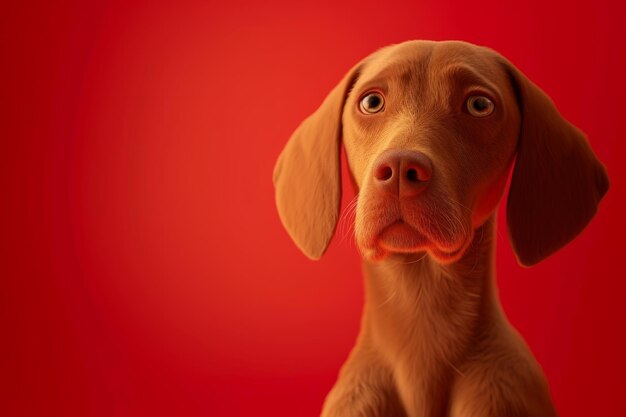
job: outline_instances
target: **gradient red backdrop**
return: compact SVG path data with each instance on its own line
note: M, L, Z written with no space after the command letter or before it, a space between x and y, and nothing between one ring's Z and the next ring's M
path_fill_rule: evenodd
M315 416L357 334L363 293L359 261L350 239L337 239L321 262L311 262L297 251L282 228L274 207L271 174L275 158L297 124L314 109L350 66L380 46L409 39L461 39L496 48L549 93L565 116L588 133L594 149L607 167L613 185L592 224L575 242L535 268L523 269L515 263L500 216L498 260L500 295L508 316L525 337L546 372L558 408L563 416L626 415L626 359L624 257L626 64L625 3L620 0L578 2L529 0L508 5L500 1L276 2L263 5L252 2L50 2L4 5L0 23L2 64L0 304L1 323L0 414L6 416Z

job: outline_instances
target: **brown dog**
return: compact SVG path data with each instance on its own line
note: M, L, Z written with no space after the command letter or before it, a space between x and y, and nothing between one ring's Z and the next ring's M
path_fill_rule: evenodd
M495 210L504 191L510 170L515 159L507 206L509 236L519 262L527 267L547 257L579 234L593 216L609 185L605 169L595 156L583 134L562 118L548 97L503 57L489 49L461 42L412 41L382 49L357 64L328 96L321 107L300 125L279 157L274 173L277 206L283 224L299 248L313 260L323 255L335 230L340 211L340 142L342 138L354 183L359 192L355 224L356 240L364 259L366 302L359 339L324 405L322 416L438 417L443 416L556 416L542 371L519 334L509 324L499 304L495 284L494 257Z

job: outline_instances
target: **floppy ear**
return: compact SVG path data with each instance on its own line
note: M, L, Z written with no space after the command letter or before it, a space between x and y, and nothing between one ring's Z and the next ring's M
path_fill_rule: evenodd
M562 117L548 96L538 87L529 80L511 64L505 63L516 91L521 115L521 125L516 160L510 187L507 206L507 219L509 235L518 260L525 267L539 262L565 245L582 231L595 214L600 201L609 188L609 181L604 167L595 156L584 134Z
M310 258L319 259L326 250L334 233L340 212L341 192L340 163L340 142L342 134L341 122L344 104L348 93L357 77L358 65L351 69L339 84L332 90L318 109L300 124L289 140L279 157L274 169L273 177L276 203L282 223L298 247Z

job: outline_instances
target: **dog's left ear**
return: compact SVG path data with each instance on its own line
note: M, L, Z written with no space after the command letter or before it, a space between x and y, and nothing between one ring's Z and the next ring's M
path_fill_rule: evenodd
M318 109L300 124L289 140L279 157L274 169L273 175L276 203L282 223L298 247L311 259L319 259L326 250L334 233L340 213L341 194L340 159L340 144L342 133L342 118L344 103L351 88L356 80L360 65L357 65L348 72L335 88L331 91Z
M583 133L562 117L548 96L507 61L505 66L510 76L517 95L521 116L521 123L516 161L510 187L507 206L507 222L510 239L518 260L522 265L529 266L539 262L565 245L580 233L596 213L598 204L609 188L609 181L605 168L596 157Z

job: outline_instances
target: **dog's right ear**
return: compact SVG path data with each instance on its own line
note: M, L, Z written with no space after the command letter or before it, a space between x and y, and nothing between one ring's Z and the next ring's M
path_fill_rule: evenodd
M282 223L298 247L311 259L319 259L326 250L334 233L340 213L341 193L340 162L340 144L342 133L341 119L346 98L358 75L360 64L348 72L337 86L332 90L318 109L300 124L289 140L279 157L274 169L273 176L276 203Z

